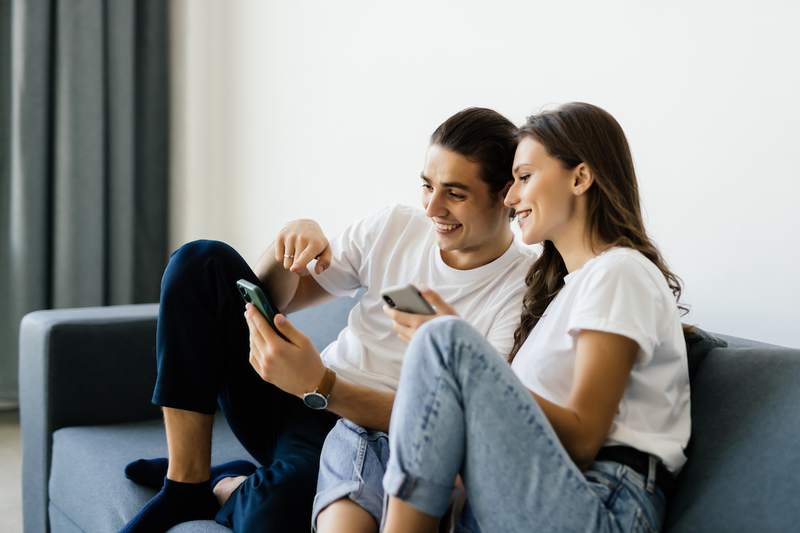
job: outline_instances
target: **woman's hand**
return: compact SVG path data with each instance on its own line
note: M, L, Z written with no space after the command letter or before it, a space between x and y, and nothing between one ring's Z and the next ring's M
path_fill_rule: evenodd
M428 321L440 316L448 316L446 315L459 316L454 308L442 299L440 295L431 289L424 289L419 291L424 299L433 307L436 312L434 315L425 315L408 313L394 309L386 305L383 306L384 313L392 319L394 323L394 330L402 340L409 342L418 328Z
M286 269L302 276L308 275L307 265L311 260L316 259L315 273L319 274L330 266L332 256L329 243L318 223L309 219L301 219L290 222L278 233L275 244L275 260Z

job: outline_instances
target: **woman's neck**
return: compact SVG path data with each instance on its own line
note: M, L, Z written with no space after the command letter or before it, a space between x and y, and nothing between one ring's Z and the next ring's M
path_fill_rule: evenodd
M588 230L584 224L575 224L572 228L567 228L564 232L552 241L555 247L561 256L569 274L581 268L586 262L595 257L610 247L608 243L598 242L594 242L588 234Z

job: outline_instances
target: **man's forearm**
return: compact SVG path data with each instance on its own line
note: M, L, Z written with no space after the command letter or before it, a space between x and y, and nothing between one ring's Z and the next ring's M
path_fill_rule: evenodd
M377 390L350 382L338 376L332 390L328 410L340 416L348 419L364 427L386 432L388 431L391 414L395 393Z
M275 243L272 243L261 256L255 266L254 271L264 287L268 290L271 299L279 309L286 309L295 296L299 282L300 276L283 267L282 263L277 262L274 256Z

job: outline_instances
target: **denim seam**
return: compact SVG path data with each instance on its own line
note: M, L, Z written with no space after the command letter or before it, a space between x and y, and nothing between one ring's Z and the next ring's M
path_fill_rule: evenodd
M431 432L429 428L430 422L435 410L435 405L438 401L439 395L445 379L440 375L435 376L436 384L426 400L431 399L425 403L427 408L422 417L419 423L420 431L422 440L427 441ZM411 459L409 466L411 470L418 470L421 464L422 451L421 447L415 447L414 453ZM415 476L408 476L412 478Z
M420 440L429 442L432 431L430 426L435 423L438 412L437 406L441 403L439 399L446 381L444 376L451 371L441 366L437 375L433 377L436 385L422 401L426 408L418 424ZM415 446L413 452L410 457L406 468L399 468L403 476L403 481L397 492L396 496L404 500L408 499L420 481L431 487L440 485L436 482L420 476L409 474L409 471L421 471L423 451L422 446ZM458 342L459 346L453 346L457 349L463 348L463 342ZM449 363L447 367L453 367Z
M357 480L358 484L358 488L355 494L357 497L361 495L365 486L365 483L363 479L363 468L364 468L367 445L366 440L359 435L358 443L359 442L357 455L353 464L354 472L353 480Z
M611 493L608 499L607 506L609 509L613 507L621 492L625 484L625 481L627 477L627 472L624 465L618 465L616 469L614 478L615 484Z

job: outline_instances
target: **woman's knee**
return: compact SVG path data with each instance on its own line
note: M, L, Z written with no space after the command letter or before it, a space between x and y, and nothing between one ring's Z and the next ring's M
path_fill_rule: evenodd
M432 354L437 355L441 364L448 367L454 366L455 361L461 358L461 347L465 344L484 341L483 337L466 321L456 316L442 316L429 321L418 329L406 354L406 360L417 358L423 361L430 360Z
M439 344L446 343L450 343L461 335L464 329L468 329L470 327L466 321L456 316L441 316L428 321L417 330L414 336L414 340L418 339Z

